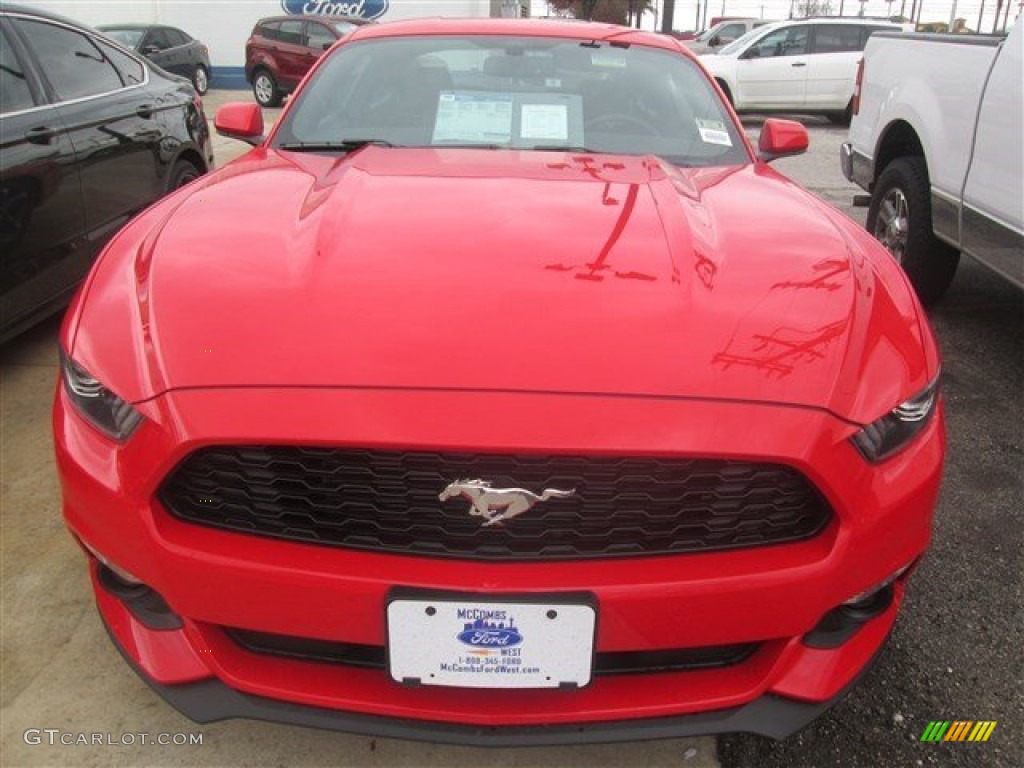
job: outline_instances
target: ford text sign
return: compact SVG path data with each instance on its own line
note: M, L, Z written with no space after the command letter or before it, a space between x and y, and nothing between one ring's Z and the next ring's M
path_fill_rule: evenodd
M370 20L380 18L388 9L390 0L282 0L281 4L283 9L290 15L323 15L352 17Z

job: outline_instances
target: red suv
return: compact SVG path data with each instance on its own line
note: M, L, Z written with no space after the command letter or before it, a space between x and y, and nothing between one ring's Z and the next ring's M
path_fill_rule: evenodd
M263 19L256 24L246 46L246 79L252 86L256 100L263 107L278 107L284 96L292 92L319 57L339 39L360 25L371 23L364 19L335 16L283 16Z

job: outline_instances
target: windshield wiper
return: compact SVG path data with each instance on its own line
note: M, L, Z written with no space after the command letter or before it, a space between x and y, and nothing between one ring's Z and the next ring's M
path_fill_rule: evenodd
M559 152L576 153L595 154L598 152L583 146L567 145L534 145L536 146L524 147L522 149L545 152Z
M379 139L347 139L338 141L296 142L288 142L277 145L278 149L294 151L351 151L363 148L369 145L385 147L396 147L390 142Z

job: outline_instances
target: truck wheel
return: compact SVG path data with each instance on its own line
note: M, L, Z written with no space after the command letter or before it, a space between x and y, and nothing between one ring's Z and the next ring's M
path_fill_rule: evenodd
M868 213L866 227L887 249L903 268L922 303L927 306L937 301L947 289L955 274L959 259L959 251L938 239L933 233L927 168L923 157L900 157L886 166L875 185Z

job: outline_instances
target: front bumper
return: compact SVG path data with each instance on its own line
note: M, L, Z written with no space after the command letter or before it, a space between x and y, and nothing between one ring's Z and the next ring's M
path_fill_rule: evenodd
M919 558L927 546L944 451L941 412L911 448L881 466L868 466L847 441L854 427L821 411L686 401L573 398L545 395L331 391L306 391L302 409L291 408L293 392L257 390L179 391L139 405L147 420L125 445L113 446L77 416L59 390L53 420L67 523L81 540L153 588L180 619L180 628L148 628L115 596L96 583L98 607L119 646L148 681L167 688L189 714L203 720L242 715L362 731L473 743L549 743L749 730L778 738L799 727L843 692L877 652L894 623L904 589L898 582L892 604L837 647L811 647L803 639L835 607ZM701 454L784 461L803 471L832 503L836 518L822 534L803 542L728 552L579 562L483 563L358 552L252 537L184 523L168 515L155 498L160 483L181 459L201 444L279 442L332 445L340 422L350 445L557 452ZM387 595L394 587L475 592L488 599L507 594L589 592L598 604L597 652L631 652L757 642L758 650L742 662L722 668L601 677L581 690L469 690L399 685L384 671L255 653L232 641L229 628L382 647L387 644L384 616ZM193 708L193 690L220 702L212 709ZM527 422L543 424L524 446L521 426ZM602 429L594 431L595 407L600 410ZM778 707L790 713L773 726Z

